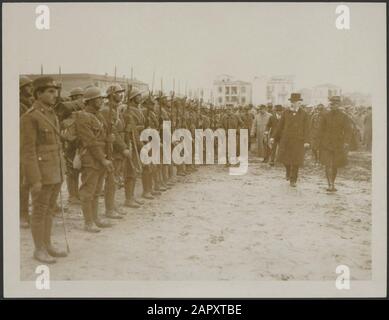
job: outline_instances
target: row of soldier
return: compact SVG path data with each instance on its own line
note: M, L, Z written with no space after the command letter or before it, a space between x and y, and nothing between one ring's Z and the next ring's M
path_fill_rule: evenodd
M55 257L67 256L66 252L54 248L50 241L52 214L62 206L61 184L65 179L68 192L68 205L81 205L86 232L97 233L102 228L111 228L110 219L121 220L126 213L117 203L117 191L123 186L125 199L123 207L138 208L175 185L175 175L184 176L197 170L195 165L143 165L140 160L140 151L143 145L139 138L142 129L151 128L161 131L163 121L171 120L172 129L183 128L190 130L193 138L195 129L238 129L246 129L257 138L257 151L273 166L278 150L278 145L282 143L282 136L292 136L294 132L284 133L278 128L286 109L278 105L272 110L267 106L260 106L256 113L252 106L241 107L237 109L230 107L223 109L203 106L201 101L164 95L161 91L156 95L145 93L131 87L123 88L117 84L111 86L104 92L92 85L85 89L77 88L72 90L69 99L58 99L59 87L51 77L41 77L32 81L26 77L20 77L21 150L20 199L21 211L20 221L23 227L31 226L35 247L34 256L37 260L48 263L55 262ZM286 167L288 180L294 185L297 179L298 166L286 164L281 158ZM303 110L299 104L294 111L293 106L302 100L298 94L292 94L291 122L299 107ZM314 113L303 111L305 123L313 123L316 113L321 110L320 105ZM135 188L139 176L142 188L141 200L135 196ZM98 212L98 200L103 192L104 198L104 215ZM32 213L29 219L28 205L30 193L32 200ZM335 187L329 182L332 192ZM310 141L313 151L315 145ZM303 132L307 136L308 129Z

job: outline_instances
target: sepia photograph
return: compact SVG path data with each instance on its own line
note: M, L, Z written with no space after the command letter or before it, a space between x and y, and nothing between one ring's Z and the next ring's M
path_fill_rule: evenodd
M2 5L3 89L3 203L4 296L9 297L271 297L385 297L387 293L387 101L386 3L272 3L268 2L246 3L86 3L68 2L64 3L6 3Z

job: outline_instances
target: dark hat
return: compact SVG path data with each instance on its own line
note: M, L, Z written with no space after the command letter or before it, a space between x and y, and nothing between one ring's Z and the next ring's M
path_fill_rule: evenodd
M304 100L301 98L301 94L299 93L291 93L291 95L289 99L288 100L292 102L300 101Z
M70 97L78 95L82 95L84 94L84 90L82 88L76 87L78 88L73 88L70 92L69 98Z
M340 103L341 101L341 97L339 96L331 96L330 98L329 96L329 101L332 103Z
M121 93L125 91L125 89L123 89L119 84L115 84L110 86L109 86L106 91L106 96L108 96L115 93Z
M275 105L274 109L275 107L275 111L282 111L283 109L282 105Z
M19 88L21 88L27 85L32 84L32 80L28 77L26 76L20 76L19 83Z
M54 80L52 77L47 76L43 76L43 77L36 78L33 82L33 86L35 91L39 89L54 88L59 89L60 87Z

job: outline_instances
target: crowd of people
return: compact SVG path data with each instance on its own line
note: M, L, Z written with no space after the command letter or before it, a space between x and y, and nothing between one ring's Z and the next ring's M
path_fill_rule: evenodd
M145 143L140 141L140 134L144 128L152 128L161 131L163 122L170 120L172 129L187 128L194 137L195 129L238 129L247 129L255 142L257 155L272 166L278 161L285 165L286 177L292 187L296 186L299 168L303 164L305 148L311 148L315 161L324 164L328 181L328 192L336 192L335 181L337 169L347 163L347 151L365 147L371 151L371 108L344 107L339 96L330 97L329 107L319 105L314 108L303 106L300 93L291 93L290 106L273 105L216 107L199 99L191 99L163 93L143 92L130 86L124 88L117 84L110 85L104 92L99 88L92 85L85 88L74 88L68 97L59 97L60 86L51 77L43 76L33 80L22 75L20 82L20 223L22 228L31 228L35 248L33 256L37 261L54 264L55 258L67 256L67 252L54 247L51 241L52 218L54 214L63 208L61 186L65 180L67 189L66 206L79 206L84 218L84 230L92 234L112 226L109 220L120 220L127 212L125 208L140 208L148 201L152 201L177 184L176 176L185 176L198 170L194 164L143 164L140 160L140 151ZM117 192L124 190L124 203L118 205ZM137 182L141 184L142 190L141 198L136 197L135 188ZM100 196L104 197L104 215L99 210L98 203ZM32 204L31 214L29 208L30 197Z

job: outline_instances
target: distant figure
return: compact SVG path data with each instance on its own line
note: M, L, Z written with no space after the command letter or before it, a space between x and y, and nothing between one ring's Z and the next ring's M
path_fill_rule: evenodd
M324 108L323 104L318 104L317 109L312 116L310 122L310 144L314 159L316 165L319 161L319 129L321 117L324 110Z
M372 150L372 108L370 107L368 107L368 112L364 119L364 125L363 142L366 147L367 150L370 151Z
M290 187L295 187L297 180L299 167L303 165L304 159L305 147L309 146L308 139L309 141L309 122L307 113L301 108L301 95L298 93L292 93L289 99L291 103L291 107L285 111L282 116L274 137L270 142L279 142L279 151L278 160L285 165L286 171L286 178L290 183Z
M274 166L275 159L277 151L279 145L279 141L275 142L274 139L275 134L277 129L279 125L283 110L283 107L280 105L276 105L274 108L274 112L269 119L268 123L266 127L266 131L265 134L267 132L271 142L272 141L271 145L270 158L270 166Z
M350 122L346 114L339 110L339 107L341 100L339 96L332 96L330 99L330 110L324 113L321 119L319 132L320 140L320 160L323 165L325 165L325 169L328 186L327 191L332 192L338 191L335 187L335 181L337 174L337 169L347 164L347 155L349 144L351 137L351 129Z
M263 162L267 162L268 160L269 155L268 146L263 143L264 137L264 132L265 134L267 124L271 115L271 114L267 112L267 108L264 104L259 107L259 112L256 114L252 124L251 131L251 136L256 138L257 151L258 157L263 157Z

